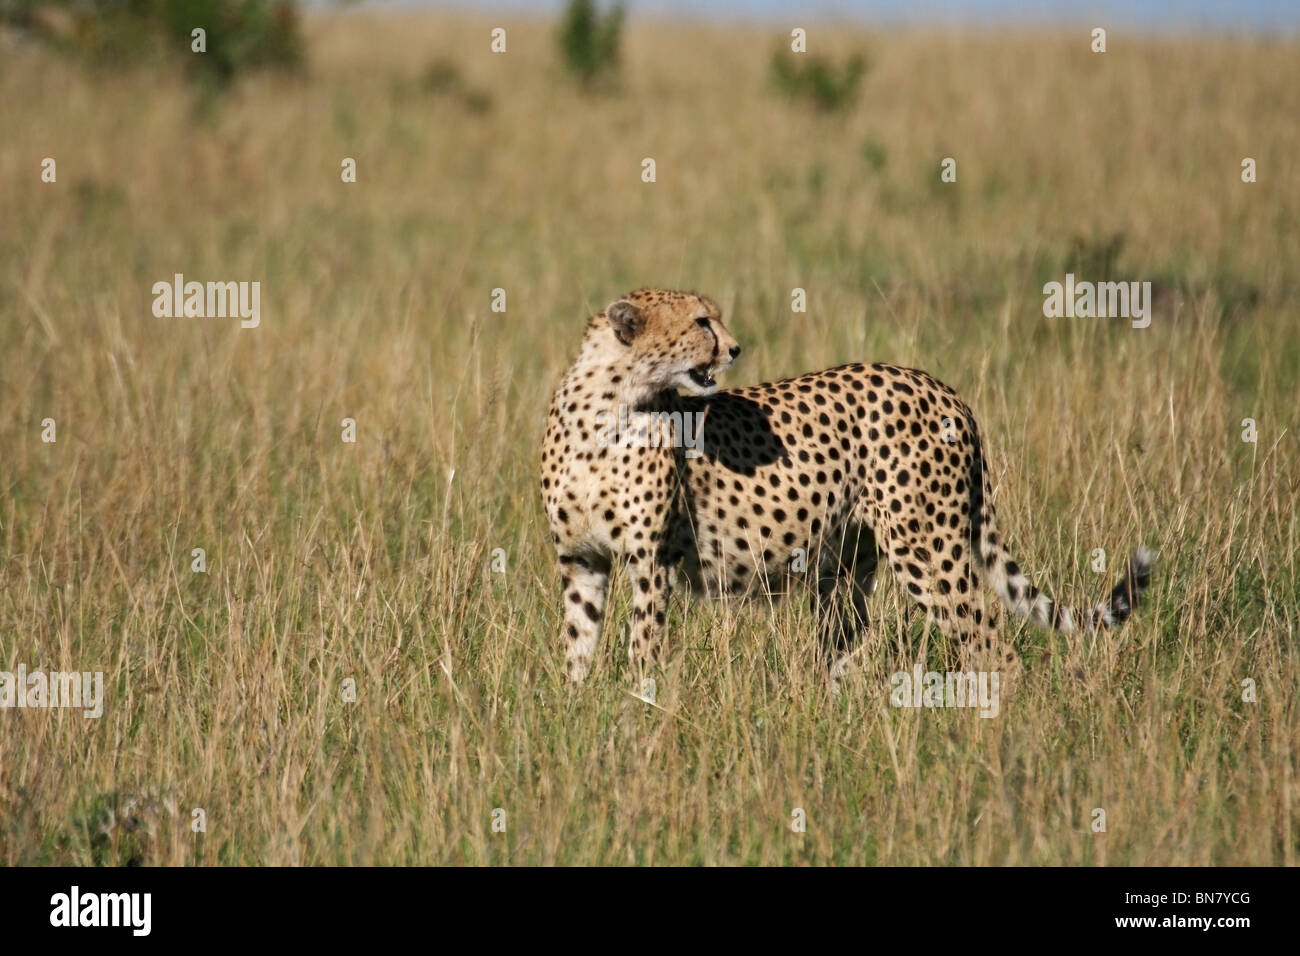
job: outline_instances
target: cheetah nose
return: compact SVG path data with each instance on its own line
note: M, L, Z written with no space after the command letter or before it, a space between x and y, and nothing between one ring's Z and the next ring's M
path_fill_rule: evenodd
M733 345L729 350L730 357L733 359L739 355L741 351L741 347L738 345Z

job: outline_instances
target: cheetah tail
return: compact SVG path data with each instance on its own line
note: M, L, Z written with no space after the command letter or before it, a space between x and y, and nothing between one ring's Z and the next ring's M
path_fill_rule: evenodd
M992 543L982 538L980 551L983 578L1012 612L1040 626L1052 628L1064 634L1088 633L1117 627L1127 620L1149 586L1155 555L1150 549L1141 546L1130 557L1124 578L1115 586L1107 597L1085 608L1074 608L1060 604L1034 586L1004 548L996 543L995 535Z
M1150 585L1156 553L1145 547L1139 547L1131 556L1124 577L1105 598L1085 608L1073 608L1058 603L1033 585L1000 541L995 527L993 508L987 497L987 482L982 480L975 483L971 500L972 528L972 544L982 576L1011 612L1040 626L1054 629L1064 634L1087 633L1117 627L1127 620Z

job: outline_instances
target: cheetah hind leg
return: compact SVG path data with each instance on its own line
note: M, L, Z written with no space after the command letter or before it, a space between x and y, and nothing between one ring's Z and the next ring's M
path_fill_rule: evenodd
M963 672L974 671L998 675L999 693L1008 693L1021 672L1020 658L1010 641L1001 637L994 618L985 603L979 575L968 552L956 563L952 574L941 575L928 560L916 560L914 548L908 542L894 549L893 569L898 580L907 582L906 593L926 613L927 623L933 622L957 650L957 664Z
M999 693L1008 693L1022 672L1021 660L1010 639L1002 636L997 625L996 612L986 605L978 574L971 561L962 561L961 573L968 584L959 597L954 593L946 600L920 601L949 642L956 645L958 666L964 672L975 671L998 675ZM927 597L936 593L927 586L925 592Z
M832 694L838 695L844 680L859 670L863 646L859 640L869 627L867 603L874 589L874 581L878 566L879 552L875 537L869 529L862 528L848 539L853 542L853 552L849 563L840 562L830 592L823 595L822 582L819 578L818 610L819 614L819 634L828 662L829 687ZM846 585L852 613L851 618L844 613L843 598Z
M1020 657L1009 639L1001 637L992 623L986 619L977 624L957 618L949 618L947 628L940 624L941 628L950 640L956 640L959 646L958 661L962 672L975 671L998 675L999 693L1009 693L1019 677L1022 669Z

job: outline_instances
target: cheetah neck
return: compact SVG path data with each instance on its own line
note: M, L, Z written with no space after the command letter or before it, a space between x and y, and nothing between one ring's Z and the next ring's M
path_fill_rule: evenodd
M556 393L558 409L562 415L576 415L585 419L602 410L616 413L620 405L636 410L654 401L662 394L662 388L646 384L647 371L635 357L605 329L593 327L585 337L577 359L566 374Z

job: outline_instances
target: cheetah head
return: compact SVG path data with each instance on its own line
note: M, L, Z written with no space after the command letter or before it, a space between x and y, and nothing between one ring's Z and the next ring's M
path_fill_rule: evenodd
M637 385L652 393L681 388L689 394L706 395L717 389L716 375L729 369L742 349L722 322L720 309L710 299L696 294L652 289L640 289L610 304L602 314L610 336L619 349Z

